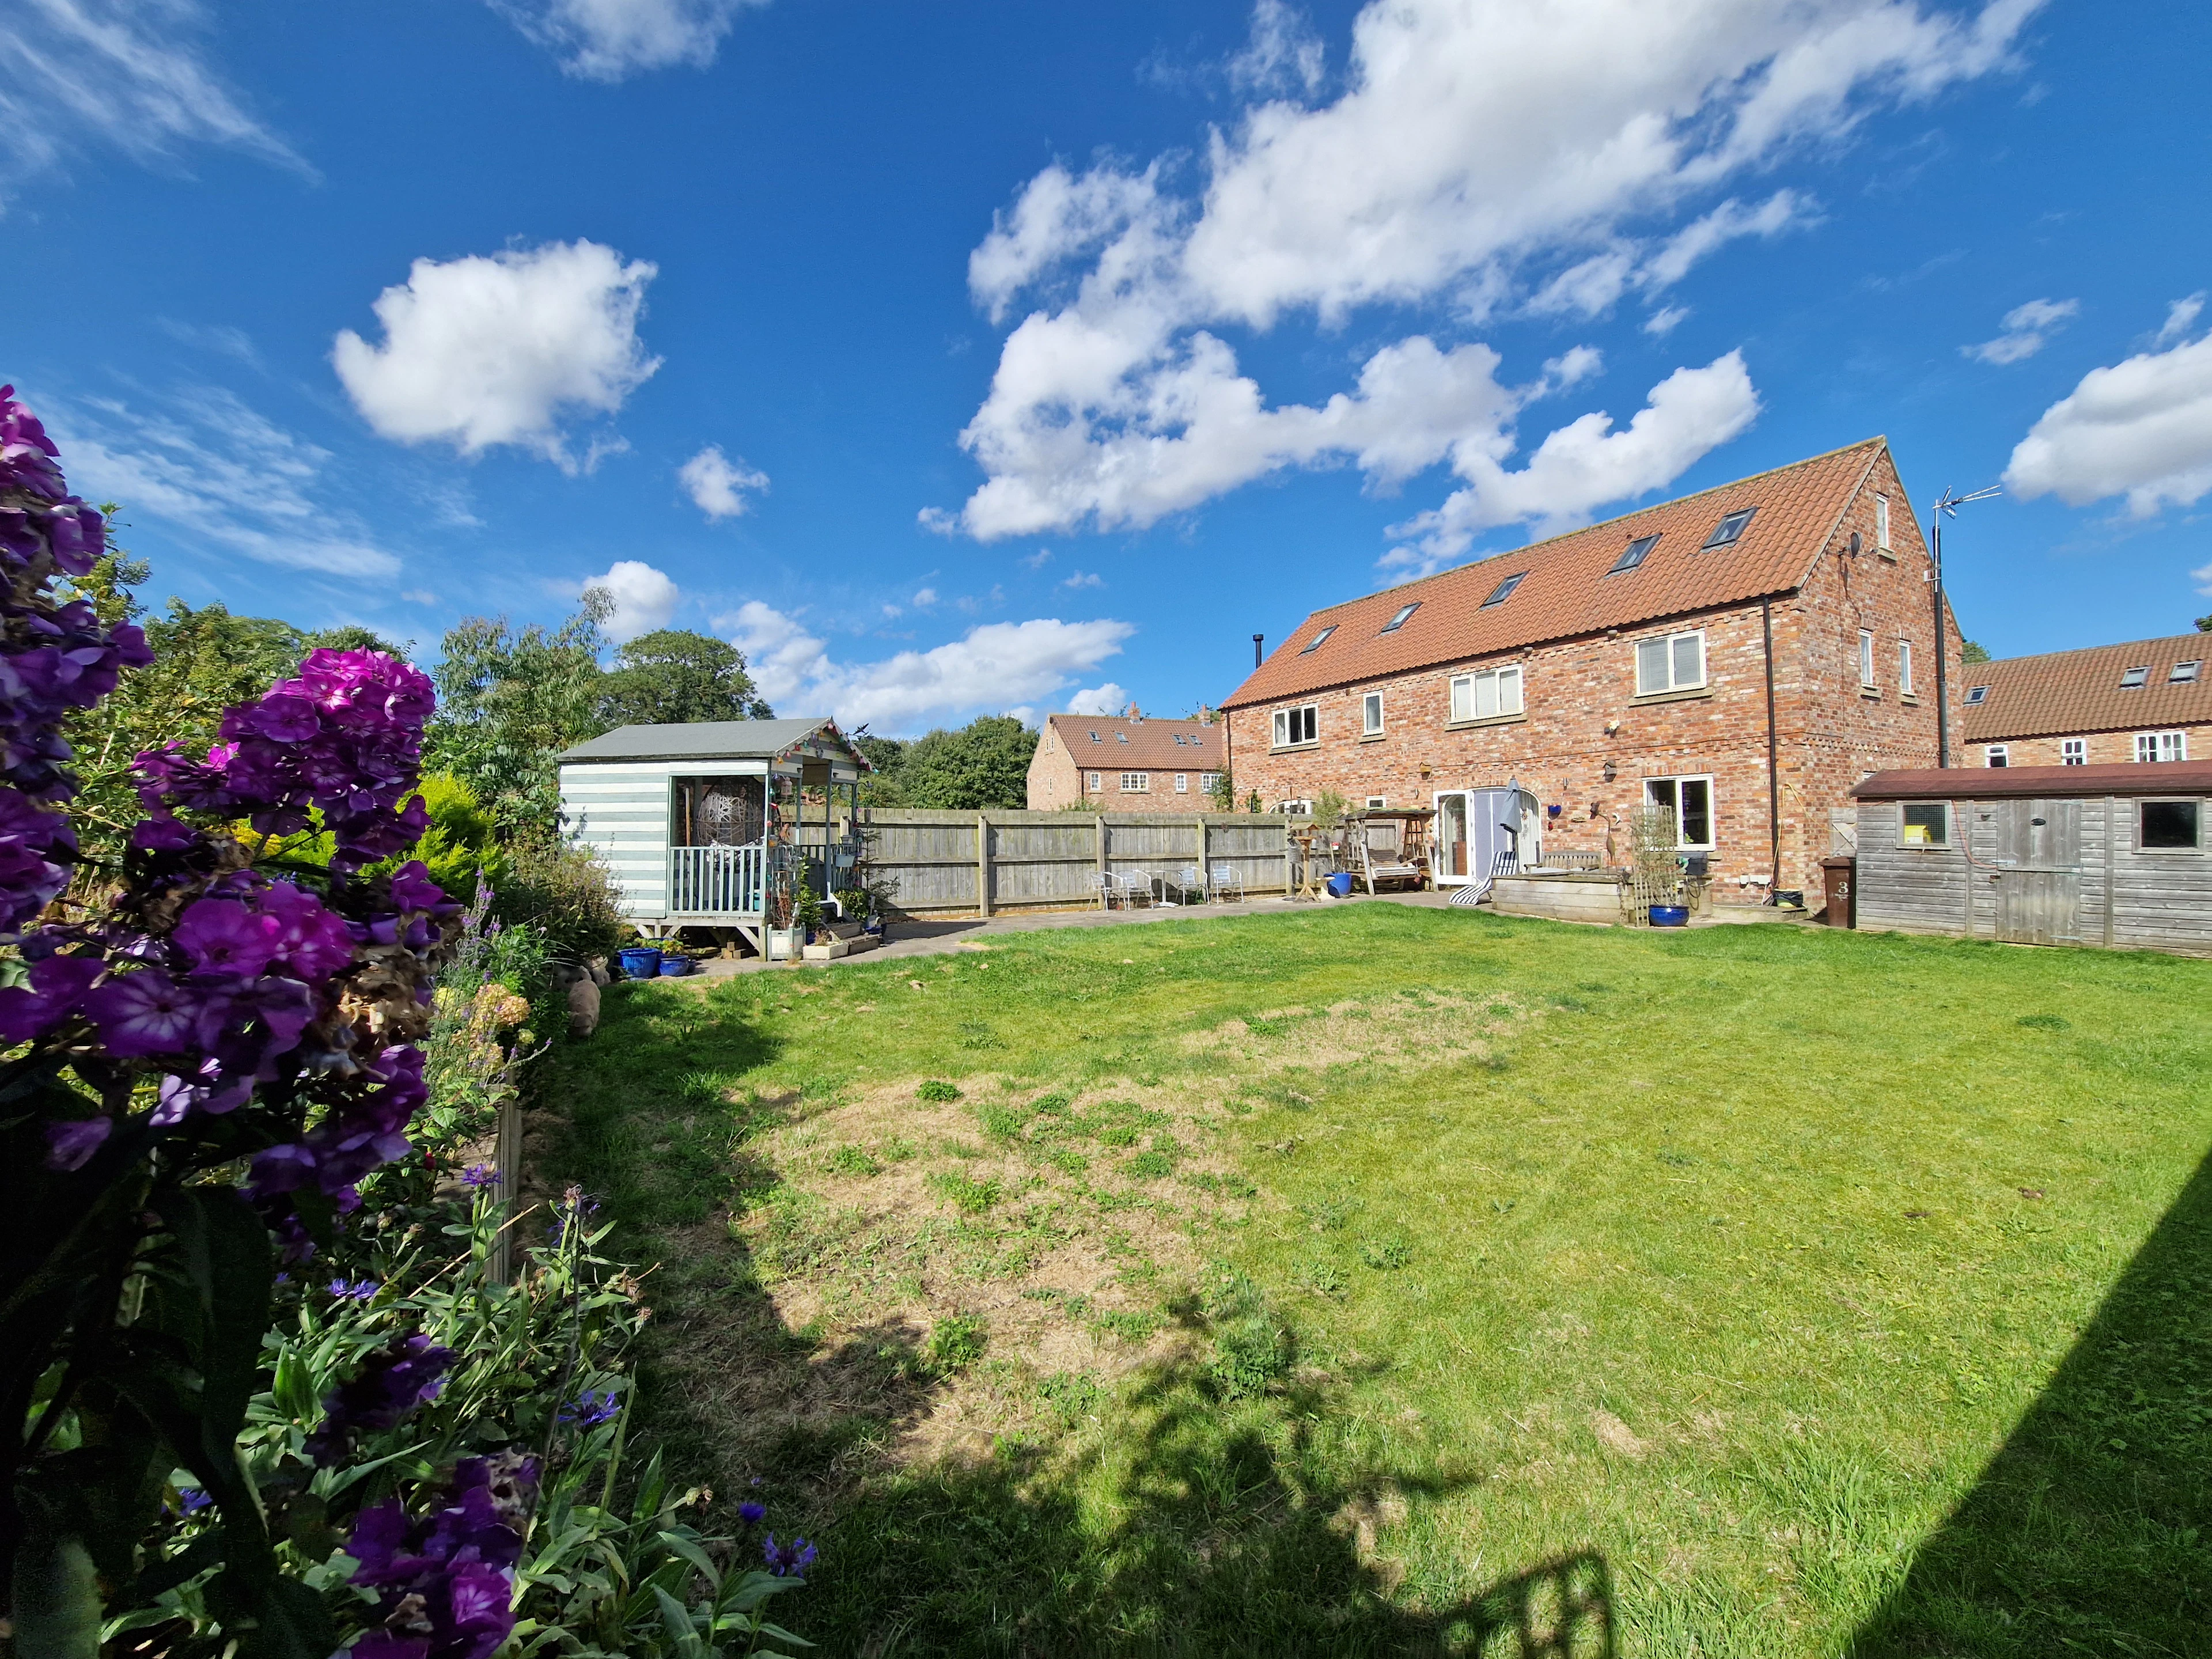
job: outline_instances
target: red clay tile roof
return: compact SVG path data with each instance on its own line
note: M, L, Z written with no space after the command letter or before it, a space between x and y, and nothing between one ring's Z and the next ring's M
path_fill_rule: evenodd
M2212 635L2195 634L1966 665L1957 696L1966 742L1977 743L2037 736L2136 730L2212 722ZM2138 666L2150 670L2143 687L2127 690L2120 684L2128 668ZM2178 683L2170 677L2176 663L2198 661L2195 680ZM1974 687L1988 686L1987 698L1978 705L1969 701Z
M1312 613L1222 705L1228 708L1278 701L1285 697L1791 592L1802 585L1845 508L1887 444L1879 437ZM1700 550L1724 514L1747 507L1758 509L1741 537L1729 546ZM1638 568L1607 574L1632 541L1655 533L1661 538ZM1520 571L1528 573L1506 601L1486 611L1482 604L1504 580ZM1418 600L1420 608L1395 632L1381 631L1398 610ZM1917 545L1910 513L1899 514L1899 544ZM1333 626L1336 632L1310 654L1301 653L1317 632Z
M1875 773L1856 785L1851 793L1859 799L1912 799L2190 795L2212 794L2212 763L2192 763L1905 769Z
M1047 720L1079 768L1104 770L1217 770L1223 764L1223 724L1207 725L1196 720L1110 718L1058 714Z

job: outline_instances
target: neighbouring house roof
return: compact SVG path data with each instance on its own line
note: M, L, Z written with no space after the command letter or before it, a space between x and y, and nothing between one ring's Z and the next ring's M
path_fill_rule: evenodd
M645 760L765 760L781 757L818 733L865 769L869 769L866 757L848 741L828 716L779 720L627 725L569 748L556 757L562 763Z
M2037 736L2142 729L2212 721L2212 635L2199 633L1966 665L1954 698L1961 711L1965 739L1972 744ZM2194 661L2199 665L2192 679L2173 680L2175 665ZM2148 670L2140 688L2127 688L2123 682L2134 667ZM1972 701L1975 688L1988 688L1981 702Z
M1060 714L1048 717L1048 724L1080 769L1103 770L1219 770L1224 752L1222 724L1208 725L1197 720L1112 718Z
M1312 613L1222 705L1243 708L1305 693L1790 592L1802 586L1850 502L1887 446L1878 437ZM1736 541L1710 550L1704 545L1723 516L1745 508L1757 509ZM1917 531L1901 499L1893 506L1897 541L1918 550ZM1635 568L1608 574L1632 542L1655 534L1659 539ZM1485 605L1507 577L1527 574L1501 603ZM1384 628L1403 607L1418 601L1419 608L1394 631ZM1316 650L1304 649L1318 633L1335 629Z
M2184 795L2212 794L2212 763L2097 764L2094 765L1900 769L1875 773L1855 786L1851 793L1861 800Z

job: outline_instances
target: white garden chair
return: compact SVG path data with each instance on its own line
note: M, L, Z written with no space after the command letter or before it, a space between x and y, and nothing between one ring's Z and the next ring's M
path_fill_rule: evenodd
M1109 877L1121 894L1125 908L1133 908L1140 896L1149 901L1152 894L1152 880L1149 872L1109 872Z
M1122 890L1117 880L1109 872L1094 871L1090 873L1088 884L1090 890L1097 896L1100 908L1107 909L1113 908L1114 897Z
M1210 896L1206 874L1200 866L1186 865L1176 870L1172 877L1164 879L1176 890L1176 903L1188 903L1195 893L1197 903L1206 903Z
M1236 867L1229 864L1218 862L1211 866L1209 872L1209 889L1212 897L1218 902L1243 902L1244 898L1243 886Z

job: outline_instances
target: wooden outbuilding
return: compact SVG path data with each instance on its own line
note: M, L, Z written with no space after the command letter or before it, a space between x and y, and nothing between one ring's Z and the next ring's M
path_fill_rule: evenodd
M2212 763L2177 763L1905 770L1876 773L1856 785L1856 926L1864 929L1943 933L2024 944L2100 945L2212 957Z

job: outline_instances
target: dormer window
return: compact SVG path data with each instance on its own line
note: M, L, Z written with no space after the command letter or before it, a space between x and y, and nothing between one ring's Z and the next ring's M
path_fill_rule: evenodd
M1703 545L1701 550L1728 545L1738 540L1753 517L1756 508L1745 508L1729 514L1721 520Z
M1386 634L1398 630L1420 606L1419 601L1403 605L1379 632Z
M1505 578L1483 602L1481 608L1492 608L1503 604L1510 596L1523 580L1528 573L1521 572Z
M2148 665L2134 665L2125 669L2120 684L2120 689L2140 689L2146 685L2149 671Z
M2201 666L2201 660L2190 660L2174 664L2169 674L2169 683L2177 684L2194 683L2198 680Z
M1985 702L1990 687L1985 685L1978 685L1971 688L1967 692L1966 702L1970 706L1978 706Z
M1336 629L1336 625L1333 624L1322 629L1301 651L1299 654L1307 654L1314 651L1325 642Z
M1661 537L1656 534L1633 539L1606 574L1617 574L1638 568L1656 546Z

